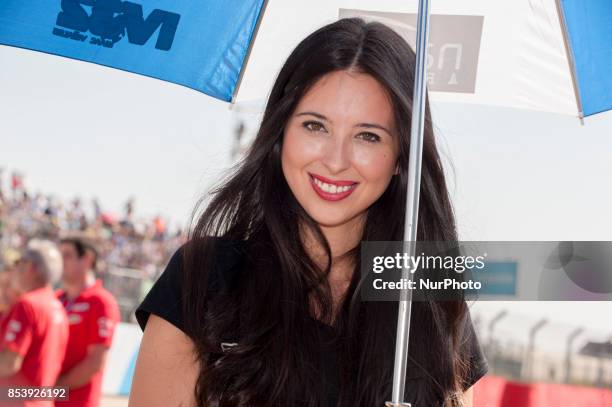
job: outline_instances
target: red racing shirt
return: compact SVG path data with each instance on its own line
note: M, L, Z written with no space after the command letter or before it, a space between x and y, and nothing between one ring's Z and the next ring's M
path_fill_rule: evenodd
M87 356L89 345L101 345L111 347L112 340L116 325L120 320L120 315L117 303L112 294L102 286L102 282L98 278L93 285L84 289L76 298L69 300L64 290L57 290L56 295L67 312L69 324L69 331L68 350L61 369L61 374L66 373ZM100 398L103 370L99 370L86 385L78 388L70 388L69 401L56 401L56 407L98 407Z
M8 378L0 380L0 385L4 387L19 386L54 386L59 374L67 348L69 331L67 317L62 305L56 298L51 287L47 286L22 294L13 305L3 321L0 336L0 349L5 348L23 357L22 367L19 372ZM35 406L52 406L53 402L45 402L37 401L10 405Z

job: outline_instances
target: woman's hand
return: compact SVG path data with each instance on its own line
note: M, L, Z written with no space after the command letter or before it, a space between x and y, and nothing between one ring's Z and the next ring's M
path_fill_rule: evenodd
M193 343L183 332L165 320L151 313L145 328L136 364L132 387L129 398L129 407L157 407L177 406L190 407L196 405L194 394L195 386L199 371L199 365L195 357L195 351Z

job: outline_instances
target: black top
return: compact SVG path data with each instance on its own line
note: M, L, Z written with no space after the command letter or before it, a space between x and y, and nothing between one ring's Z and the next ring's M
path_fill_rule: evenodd
M172 257L164 271L136 310L135 315L140 328L144 331L149 315L152 313L168 321L179 329L184 331L184 326L182 314L182 272L180 248ZM319 336L322 340L320 358L323 368L322 376L325 380L328 391L328 406L335 407L339 396L339 372L336 351L329 339L333 338L334 328L313 318L320 331ZM232 280L236 278L240 270L240 252L235 245L228 241L222 241L217 250L217 268L209 277L209 287L226 287L230 285ZM488 372L488 364L475 333L474 328L468 313L468 321L467 338L462 339L469 342L470 362L468 378L465 386L466 390Z

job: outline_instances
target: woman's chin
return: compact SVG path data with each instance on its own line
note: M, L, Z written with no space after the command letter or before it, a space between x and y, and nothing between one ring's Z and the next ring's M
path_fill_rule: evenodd
M317 224L322 227L329 228L348 226L352 225L354 223L356 216L352 216L348 214L340 214L336 216L332 216L332 215L328 213L326 214L310 214L310 215Z

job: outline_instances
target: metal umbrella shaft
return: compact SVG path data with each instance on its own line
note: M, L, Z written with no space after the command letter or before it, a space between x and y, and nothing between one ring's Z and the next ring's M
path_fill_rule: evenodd
M420 0L419 5L417 22L415 79L413 101L409 158L409 167L403 245L404 252L410 256L414 256L417 237L418 214L420 190L426 99L427 71L427 58L430 12L430 0ZM389 407L411 406L411 404L404 401L404 387L405 387L412 304L412 291L408 289L402 289L400 294L395 353L392 400L385 405ZM408 268L403 268L401 277L412 281L412 274Z

